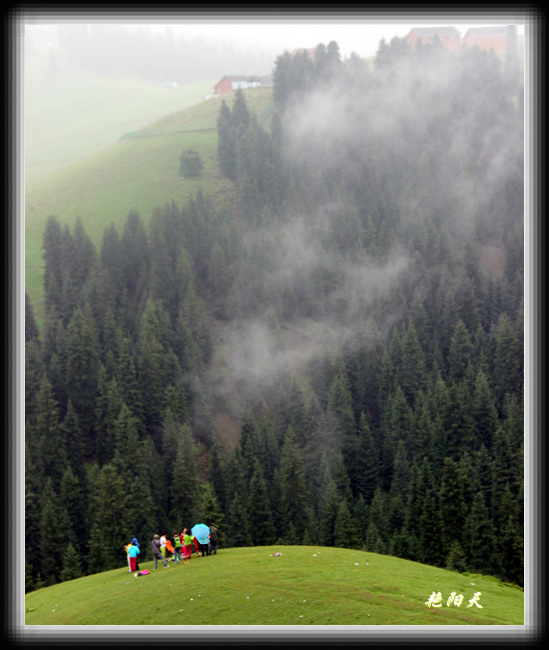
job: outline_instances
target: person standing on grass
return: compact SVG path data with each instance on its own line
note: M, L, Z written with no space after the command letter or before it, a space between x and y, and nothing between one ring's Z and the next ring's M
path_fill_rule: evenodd
M212 522L210 525L210 536L211 550L211 554L216 554L217 550L218 536L218 530Z
M167 556L167 550L166 546L167 542L166 534L163 534L160 538L161 550L160 548L162 555L166 558Z
M159 559L161 560L165 568L169 568L165 558L161 551L161 544L158 535L154 535L153 539L151 543L153 553L154 565L154 570L158 569L157 568L157 564Z
M138 568L137 561L137 557L140 551L138 547L133 541L128 550L128 552L130 563L130 569L132 572L136 572Z
M132 544L133 544L136 546L138 550L138 554L140 554L140 549L139 544L137 538L134 537L132 540ZM136 563L136 570L139 571L139 564L137 560Z
M200 544L198 540L195 536L193 536L193 540L196 553L196 557L200 557Z
M183 543L183 552L184 564L188 564L189 560L191 559L192 553L192 545L194 538L188 529L185 527L182 533Z
M174 540L173 544L174 548L174 563L177 564L181 562L181 556L182 542L180 537L177 531L175 531L173 540Z
M130 573L132 571L131 566L129 551L130 548L132 544L132 542L124 546L125 551L126 551L129 570Z

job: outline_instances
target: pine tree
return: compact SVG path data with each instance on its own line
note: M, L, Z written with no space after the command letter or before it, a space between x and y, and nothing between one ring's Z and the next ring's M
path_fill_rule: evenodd
M524 582L524 537L523 522L519 514L518 502L513 498L508 487L502 496L499 508L500 514L500 522L497 547L498 553L498 574L501 579L523 586Z
M127 523L130 537L140 539L151 539L159 522L155 510L156 493L153 491L155 487L151 475L150 469L146 461L145 441L138 441L135 448L134 458L129 478L126 483L127 487Z
M217 159L221 172L233 180L236 180L236 134L232 122L231 110L224 101L222 101L219 115L217 123L218 143Z
M212 298L214 302L214 312L217 317L226 319L227 313L226 299L229 292L232 280L230 271L223 248L217 241L212 248L211 254L208 265L208 281L212 294Z
M243 415L240 436L240 454L242 461L242 466L244 473L244 480L248 485L255 470L255 464L258 459L258 441L257 428L253 414L249 410Z
M462 380L459 384L454 383L449 387L448 396L448 400L445 406L442 410L442 423L444 428L445 434L446 455L456 460L458 459L461 453L461 449L465 447L469 448L474 446L474 423L470 405L469 392L467 388L466 381Z
M139 451L138 447L139 443L139 437L137 427L137 422L135 417L125 403L122 403L119 413L114 426L114 437L115 443L114 454L112 465L124 482L127 482L133 478L134 474L134 467Z
M378 528L376 524L373 520L370 520L367 530L366 535L364 546L367 551L379 554L386 554L387 550L387 547L380 535Z
M123 294L125 290L124 263L124 252L122 242L117 230L112 222L109 227L104 230L99 256L101 264L101 268L99 272L103 275L103 281L101 294L101 298L106 299L106 303L100 302L97 307L101 308L103 304L110 305L115 309L120 303ZM103 288L110 287L112 293L109 295Z
M75 549L81 549L81 555L84 555L83 550L86 549L88 537L88 523L86 517L88 503L87 486L83 479L77 476L69 465L64 473L59 492L59 501L65 509L70 527L66 534L69 541Z
M362 493L355 501L352 513L355 521L355 531L357 546L359 548L363 548L364 546L369 520L369 510Z
M150 263L150 254L148 238L139 213L133 209L128 213L121 236L122 259L121 257L125 293L127 297L128 307L128 315L135 316L140 305L148 282ZM134 318L130 318L129 324L134 322Z
M419 519L419 534L418 538L419 550L418 561L436 566L442 566L444 557L444 551L440 540L439 531L442 530L442 525L439 507L434 490L427 490L424 495L422 505L422 512Z
M219 542L223 542L223 534L221 530L224 522L224 516L212 486L207 484L202 485L200 501L200 520L205 522L208 526L213 522L219 531Z
M457 540L453 540L450 545L449 553L446 559L446 563L445 568L451 571L456 571L463 574L468 568L466 556L461 545Z
M355 532L355 527L352 515L346 502L342 501L339 505L334 526L334 544L336 547L347 548L355 548L357 544Z
M228 547L243 547L252 545L252 536L249 519L247 501L244 493L239 488L234 494L230 502L226 523L226 539Z
M440 544L442 548L442 554L446 557L450 549L451 542L456 540L462 545L464 541L463 534L467 512L467 505L460 476L458 463L450 458L446 458L444 462L442 479L438 500L442 522L440 538Z
M225 474L221 459L221 450L219 436L215 434L209 456L209 482L214 492L217 501L222 512L226 512L227 506L227 493L225 481Z
M433 461L434 454L435 428L432 419L428 399L426 395L422 390L416 396L415 404L414 419L415 425L413 438L410 445L410 450L412 458L420 459L427 455Z
M274 529L267 492L267 488L261 467L257 458L256 458L253 465L253 473L250 480L249 485L248 507L250 530L253 545L260 546L271 544L275 542Z
M40 535L40 521L42 512L41 505L41 497L43 490L43 477L39 472L27 436L25 443L25 507L24 511L25 519L25 548L29 550ZM33 589L40 571L41 557L36 554L30 553L25 556L25 577L26 591Z
M82 569L81 558L71 543L69 543L63 560L63 568L60 575L61 581L67 581L82 577L83 573Z
M231 116L231 123L235 132L238 134L240 130L246 130L250 124L252 116L247 106L243 91L240 88L235 91Z
M488 378L481 369L476 376L475 385L475 390L473 398L473 414L476 442L475 446L479 446L483 445L488 449L492 449L493 441L497 425L497 412L493 395L489 385Z
M410 459L403 440L401 438L397 444L393 468L393 472L390 491L392 495L399 495L404 496L407 494L409 482L411 477L410 472Z
M52 394L52 387L46 375L44 375L41 384L37 402L36 429L37 454L36 458L40 474L51 479L53 490L59 490L63 473L66 466L66 458L59 421L59 407Z
M375 492L369 508L369 513L370 525L375 526L375 531L378 538L377 543L383 551L373 551L386 553L388 545L388 497L379 486ZM367 534L367 539L371 534L371 529ZM368 550L372 550L370 547Z
M523 391L524 373L523 326L520 318L513 322L506 314L502 314L499 319L494 334L495 347L494 356L494 372L495 382L494 391L498 410L502 411L505 395L508 393L519 396Z
M165 389L167 382L167 378L164 373L166 354L166 350L160 339L161 327L157 309L158 305L154 301L149 300L142 319L140 336L138 342L137 376L143 411L142 419L146 429L153 438L158 449L160 446L162 414L165 406L164 401Z
M408 404L413 408L416 394L419 390L424 388L426 376L426 369L425 356L420 343L418 337L414 322L410 319L408 326L402 337L401 344L401 348L402 362L399 368L398 376L398 380Z
M302 454L296 443L293 430L290 426L286 433L281 453L280 470L281 499L280 504L283 526L288 527L291 523L295 528L297 536L294 543L300 543L305 532L310 528L311 520L311 512L309 498L309 491L307 486L305 466Z
M62 286L62 265L63 261L62 248L62 237L60 224L55 217L49 216L46 222L43 241L44 273L44 286L45 308L48 312L53 306L59 314L61 310Z
M451 339L448 357L449 373L450 379L456 382L463 380L466 374L467 365L472 360L473 345L468 330L463 322L460 318L455 325Z
M379 480L379 456L371 430L365 413L363 411L360 416L359 429L359 444L357 454L356 465L357 473L356 486L358 494L364 497L366 504L370 503L372 499Z
M25 375L25 392L24 396L25 410L25 418L27 433L29 436L30 425L34 424L36 419L37 405L37 398L42 377L45 370L41 345L39 339L31 339L25 343L24 353L25 355L25 365L24 369Z
M88 302L83 309L76 309L67 328L67 372L66 376L68 396L71 401L78 418L79 426L82 434L85 455L92 455L96 448L94 425L95 418L94 413L98 390L99 370L100 365L97 334L97 330L89 304Z
M338 360L334 378L331 383L329 393L326 418L330 434L336 442L335 454L341 452L343 456L343 461L348 471L352 493L356 494L358 477L357 462L359 439L357 435L355 418L352 406L352 399L349 381L343 361Z
M479 492L475 495L465 527L467 538L465 544L467 550L468 562L468 570L487 574L491 574L494 569L494 555L495 539L493 527L482 493Z
M176 460L178 445L178 439L180 431L180 424L177 422L171 409L168 407L163 418L162 431L162 438L161 451L166 482L167 486L172 486L174 479L174 469ZM172 489L169 488L167 494L167 510L170 511L172 507Z
M108 403L108 409L113 416L117 417L120 406L120 400L125 403L136 417L139 423L144 423L142 394L137 371L136 362L132 348L132 343L129 337L119 331L118 338L118 354L114 377L117 382L112 382L107 391ZM143 425L140 424L140 432L143 432ZM110 428L108 438L110 441Z
M95 412L96 418L94 428L96 435L96 458L101 466L111 461L114 455L115 447L115 425L123 402L116 377L113 377L109 382L107 379L107 373L103 365L99 369L98 388L98 394Z
M39 341L39 331L37 326L31 301L27 292L25 292L25 343L32 341Z
M197 519L200 507L199 500L199 485L196 471L195 446L189 425L182 425L179 429L176 457L173 472L174 477L171 489L173 507L170 517L175 522L180 522L189 527Z
M60 580L64 555L70 538L67 534L69 527L66 511L61 505L53 488L51 479L47 478L43 493L41 497L42 511L40 522L40 573L46 585L53 585Z
M67 408L65 417L61 425L60 429L67 462L79 480L83 482L85 479L85 471L82 438L77 416L71 402L69 401Z
M334 546L335 542L335 526L340 502L340 497L335 482L328 474L323 484L319 500L318 529L319 543L325 546Z
M126 560L124 546L132 536L128 520L128 487L112 464L106 464L99 472L95 483L92 487L91 503L92 507L92 515L90 521L90 535L88 563L90 571L94 573L122 567Z

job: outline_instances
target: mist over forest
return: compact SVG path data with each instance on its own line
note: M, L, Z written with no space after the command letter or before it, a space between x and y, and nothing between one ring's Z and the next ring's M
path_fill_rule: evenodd
M268 47L262 47L260 51L251 48L247 50L237 47L228 39L204 38L185 31L184 27L169 27L153 29L147 25L106 24L98 22L80 23L65 23L28 30L28 37L25 41L26 55L30 56L42 49L50 48L49 72L54 74L66 69L87 70L106 76L134 76L150 82L186 84L212 78L220 77L225 74L269 75L278 52Z
M202 521L217 523L225 547L273 544L317 544L369 550L456 570L485 573L523 586L523 282L524 160L523 79L512 29L505 57L473 48L450 52L438 41L412 50L399 38L381 42L374 60L341 56L336 41L318 45L312 58L306 51L277 54L273 66L273 109L269 125L262 124L240 90L222 100L217 125L219 173L232 184L232 197L220 209L202 189L184 206L169 197L155 209L146 227L138 209L129 212L120 228L107 228L100 247L94 247L81 220L64 227L51 214L44 232L45 327L39 332L30 301L26 302L26 538L42 540L41 553L27 559L26 590L125 565L122 545L135 536L143 540ZM102 42L118 42L115 56L98 58L89 31L90 52L78 64L138 71L130 34L102 32ZM162 76L182 83L209 73L198 47L191 54L198 67L163 69ZM184 61L187 43L168 40L161 47L174 47ZM152 79L155 42L151 35L149 58ZM248 58L250 68L264 65Z

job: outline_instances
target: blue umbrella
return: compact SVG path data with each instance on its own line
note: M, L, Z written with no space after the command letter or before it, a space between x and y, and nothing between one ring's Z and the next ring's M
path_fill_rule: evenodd
M202 523L200 524L196 524L191 530L191 534L198 539L199 544L209 544L209 536L210 530L208 526Z

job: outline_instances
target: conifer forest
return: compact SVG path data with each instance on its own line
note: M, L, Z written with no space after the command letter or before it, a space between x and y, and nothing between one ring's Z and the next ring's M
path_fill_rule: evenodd
M124 545L136 536L147 554L152 536L212 521L220 529L220 548L274 544L314 544L366 550L460 571L483 573L523 586L524 445L523 396L524 275L523 270L524 173L523 74L513 47L502 57L473 48L450 52L438 42L411 50L396 37L368 61L356 55L343 59L335 42L317 45L314 58L303 52L279 54L273 68L273 110L268 122L259 120L240 89L221 101L217 126L219 172L233 188L223 203L201 190L180 206L169 197L148 216L132 209L120 223L105 230L99 247L93 244L81 219L68 226L49 215L43 236L45 310L41 327L27 295L25 331L25 526L27 556L26 591L126 565Z

